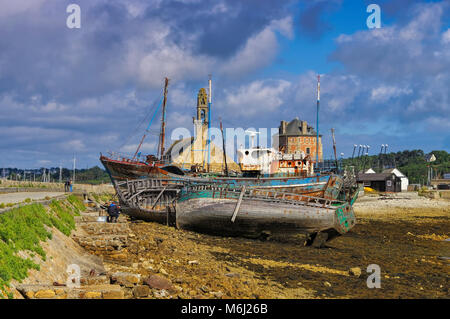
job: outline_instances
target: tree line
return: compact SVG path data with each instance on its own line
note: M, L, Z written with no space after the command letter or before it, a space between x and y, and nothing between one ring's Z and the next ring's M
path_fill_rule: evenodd
M426 154L421 150L409 150L374 155L343 159L343 166L354 166L357 171L364 171L371 168L378 173L382 172L386 169L393 168L399 169L402 173L408 177L410 183L415 184L422 184L427 181L427 174L429 165L433 168L433 177L441 178L446 173L450 173L450 153L442 150L436 150ZM434 154L436 161L428 163L425 158L428 154Z

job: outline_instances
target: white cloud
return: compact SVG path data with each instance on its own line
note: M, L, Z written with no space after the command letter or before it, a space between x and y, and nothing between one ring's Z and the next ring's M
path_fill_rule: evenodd
M271 63L275 57L278 51L278 42L274 30L274 26L268 26L259 33L248 39L243 48L239 51L229 60L222 65L220 69L220 73L231 76L240 76L264 67ZM286 30L282 31L286 33Z
M442 35L442 43L445 44L450 44L450 28L448 29L446 30L448 31L443 32Z
M292 16L288 16L281 19L275 20L272 21L270 25L271 28L278 31L284 36L287 38L292 40L294 36L294 31L293 20Z
M371 94L370 97L373 101L378 102L385 102L392 98L398 97L402 95L408 95L412 93L412 90L408 88L400 88L393 86L387 86L383 85L378 87L371 90Z
M5 17L14 15L25 12L31 10L35 10L39 8L46 0L31 0L33 1L27 0L0 0L0 18L4 18Z
M283 80L268 80L264 81L255 81L240 87L236 90L225 90L226 95L224 104L221 108L226 110L229 115L242 118L251 117L258 114L262 117L269 112L275 112L283 103L283 93L291 86L290 82Z

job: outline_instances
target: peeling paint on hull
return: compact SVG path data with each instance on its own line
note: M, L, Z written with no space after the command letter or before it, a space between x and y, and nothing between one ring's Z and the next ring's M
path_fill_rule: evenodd
M214 198L213 192L203 191L187 193L178 200L176 208L176 224L178 228L213 234L231 236L241 236L255 238L269 234L278 235L327 233L330 240L349 231L357 223L350 203L342 203L338 205L316 205L311 203L295 204L248 199L243 200L234 222L231 221L238 199L224 198Z

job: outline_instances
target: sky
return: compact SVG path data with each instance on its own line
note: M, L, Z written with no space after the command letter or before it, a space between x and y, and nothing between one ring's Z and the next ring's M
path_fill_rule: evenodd
M79 169L99 165L99 154L111 151L133 154L161 97L164 77L170 77L167 107L167 133L169 144L174 128L185 127L191 131L198 89L208 85L208 74L212 75L212 125L217 127L221 117L225 128L277 128L282 120L289 121L297 117L316 127L316 75L321 74L320 132L323 136L325 157L332 157L331 128L335 128L338 153L350 157L355 143L369 145L371 154L379 152L381 144L389 144L388 152L414 149L450 151L450 1L364 0L124 0L0 0L0 167L34 168L63 166L70 168L75 155ZM152 124L142 148L143 153L154 153L157 145L160 120L159 115ZM377 3L381 10L381 27L369 29L365 22L371 13L366 10L370 3ZM73 2L81 8L80 28L69 28L67 6Z

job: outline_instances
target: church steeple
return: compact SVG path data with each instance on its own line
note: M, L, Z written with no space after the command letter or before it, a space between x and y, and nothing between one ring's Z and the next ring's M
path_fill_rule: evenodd
M197 99L197 120L201 120L204 126L208 124L208 96L205 89L201 88L199 91Z

